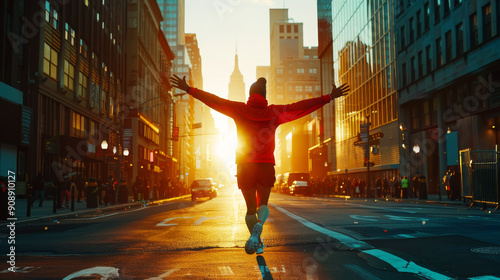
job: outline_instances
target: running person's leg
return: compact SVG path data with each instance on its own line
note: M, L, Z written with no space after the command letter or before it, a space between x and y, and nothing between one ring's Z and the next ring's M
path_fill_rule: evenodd
M256 190L255 188L251 189L241 189L244 198L246 203L247 209L245 220L248 229L251 234L253 229L253 228L256 223L257 223L258 219L256 215L257 211L257 207Z

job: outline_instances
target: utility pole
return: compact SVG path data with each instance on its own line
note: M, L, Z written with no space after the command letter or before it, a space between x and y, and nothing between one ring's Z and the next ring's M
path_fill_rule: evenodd
M371 194L370 179L370 149L369 151L370 143L370 137L369 133L370 129L370 120L369 122L370 117L368 114L366 117L366 130L368 141L366 141L365 148L365 160L367 168L367 188L370 192Z

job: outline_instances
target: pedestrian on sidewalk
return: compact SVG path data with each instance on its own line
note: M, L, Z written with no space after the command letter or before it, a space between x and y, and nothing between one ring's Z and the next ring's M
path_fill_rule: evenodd
M408 198L408 181L407 176L404 176L402 180L401 181L401 198L406 199Z
M75 181L78 195L77 196L77 201L79 204L84 197L84 192L85 180L82 174L80 173L78 173Z
M63 203L65 208L69 208L69 203L70 197L71 195L69 190L70 188L70 183L71 183L69 179L68 174L65 173L63 179L63 181L61 185L61 208L63 207Z
M39 207L43 207L44 195L44 191L45 183L42 172L39 172L38 174L33 181L33 188L34 192L33 199L31 202L31 207L33 207L35 201L39 199L39 203L38 205Z
M275 131L280 124L289 122L311 113L322 107L330 101L347 93L349 86L343 85L339 88L334 86L331 94L286 105L268 105L266 98L266 78L260 78L251 85L247 103L231 101L189 86L185 79L174 75L171 79L173 86L185 91L192 96L201 101L213 109L234 119L237 129L238 147L236 151L237 177L238 186L241 190L246 203L247 209L245 220L251 235L245 246L245 250L248 254L263 253L264 246L260 237L265 222L269 216L268 200L275 181L274 157L275 141Z

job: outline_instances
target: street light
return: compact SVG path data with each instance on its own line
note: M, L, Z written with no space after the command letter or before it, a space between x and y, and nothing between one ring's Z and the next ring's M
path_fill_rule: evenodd
M125 148L123 152L123 155L127 157L129 155L129 151L128 148Z
M108 144L106 140L103 140L101 144L101 147L104 153L104 160L106 168L105 167L106 172L106 176L108 172L108 167L107 160L106 151L108 148Z
M108 146L108 144L106 140L103 140L101 144L101 148L104 150L107 150Z

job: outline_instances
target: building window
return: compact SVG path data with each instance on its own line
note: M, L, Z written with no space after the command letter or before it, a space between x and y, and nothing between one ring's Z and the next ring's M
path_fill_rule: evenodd
M483 42L489 41L491 39L492 35L492 27L491 8L491 4L488 4L482 8L483 18Z
M441 4L441 0L434 0L434 8L435 22L433 23L438 24L440 21L440 16L441 18L440 12Z
M456 55L457 57L461 55L462 55L464 49L463 44L464 44L463 39L464 33L463 28L463 24L461 23L456 26L456 44L457 48L456 51Z
M418 77L421 78L423 77L423 53L421 50L418 54Z
M284 25L279 25L279 31L280 33L284 33Z
M416 24L417 26L416 25L417 33L417 38L421 36L422 32L421 14L421 13L420 9L418 12L417 10L416 17Z
M81 72L79 72L79 78L78 93L80 98L86 99L87 97L87 77Z
M312 86L305 86L305 92L312 92L313 88Z
M101 108L101 112L106 112L106 105L107 93L104 91L102 91L100 103Z
M449 0L443 0L444 16L448 15L450 13L451 7L451 1Z
M66 60L64 60L64 86L70 90L73 91L74 87L74 66Z
M72 114L72 128L74 135L72 136L76 137L80 137L84 136L85 132L85 118L84 116L74 112Z
M412 16L409 20L409 34L410 32L409 37L410 43L411 45L414 41L414 20Z
M276 74L283 74L283 68L276 68Z
M45 20L55 29L59 28L58 27L58 14L54 7L51 5L50 1L46 0L45 5Z
M430 8L429 3L425 3L424 8L424 27L425 31L429 30L430 26Z
M478 39L479 41L478 34L478 26L477 13L472 14L469 19L470 25L470 41L471 49L476 47L478 44Z
M300 73L304 73L304 68L297 68L297 73L302 74Z
M84 0L85 7L86 5L88 8L89 4L89 0Z
M431 47L429 44L426 48L426 74L429 74L432 70Z
M414 82L416 79L416 64L415 57L412 57L411 60L411 82Z
M406 45L405 38L405 28L403 25L400 30L401 44L401 50L403 50L404 49Z
M316 85L315 87L315 91L319 91L317 92L321 91L321 86L320 85Z
M402 86L405 87L407 86L407 76L406 63L403 63L402 66Z
M71 26L67 23L65 23L65 39L70 42L70 44L74 46L75 44L75 39L76 35L75 30L71 28Z
M310 74L317 74L317 69L315 68L310 68L309 71Z
M287 25L287 33L291 33L291 25Z
M442 45L442 41L441 38L437 38L439 39L436 39L436 68L438 68L443 65Z
M405 8L405 5L404 0L399 0L399 5L400 13L404 12Z
M298 29L298 25L294 25L294 33L299 33Z
M44 73L50 77L56 80L57 80L57 75L58 57L58 53L53 49L46 43L44 43L44 61L43 65Z
M451 31L448 31L445 35L446 53L445 52L446 58L446 63L449 63L452 59L452 35Z
M302 92L303 91L303 87L301 86L295 86L295 91L298 92Z

